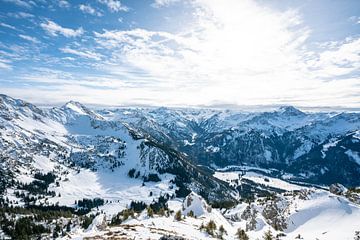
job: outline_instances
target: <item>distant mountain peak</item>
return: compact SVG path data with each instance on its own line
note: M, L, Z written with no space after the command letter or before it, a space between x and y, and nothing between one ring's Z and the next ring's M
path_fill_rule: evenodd
M102 117L91 110L84 105L79 102L72 100L62 106L61 109L66 111L70 111L73 113L80 115L89 115L93 117L98 119L102 119Z
M88 114L88 113L90 110L85 106L79 102L71 100L71 101L68 102L61 107L63 109L69 109L77 113L82 114Z
M17 115L21 113L28 116L33 116L33 114L36 114L43 115L43 111L34 105L28 102L18 99L13 98L4 94L0 94L0 109L6 113L4 114L10 114L13 116Z
M281 106L278 111L279 112L287 114L296 115L304 115L305 113L298 109L292 106Z
M3 104L5 103L8 104L15 106L21 105L25 105L27 103L22 100L13 98L9 96L4 94L0 94L0 101L1 101L0 103ZM28 105L30 105L29 103Z

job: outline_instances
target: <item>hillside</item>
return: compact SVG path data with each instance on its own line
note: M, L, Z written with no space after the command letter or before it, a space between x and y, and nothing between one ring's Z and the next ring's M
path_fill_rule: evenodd
M282 239L293 239L299 236L309 240L314 236L319 239L353 239L358 228L356 219L360 216L359 189L346 187L358 187L359 175L359 115L355 113L304 113L297 109L288 107L265 113L249 113L200 109L115 109L94 110L72 100L61 107L41 108L27 102L0 95L0 146L1 150L0 181L1 206L0 217L0 238L22 239L27 236L49 238L79 239L84 238L109 238L122 236L126 239L159 239L168 235L191 239L217 238L236 239L237 230L241 229L252 239L260 238L268 231ZM341 183L347 186L335 185L338 192L329 189L331 183Z

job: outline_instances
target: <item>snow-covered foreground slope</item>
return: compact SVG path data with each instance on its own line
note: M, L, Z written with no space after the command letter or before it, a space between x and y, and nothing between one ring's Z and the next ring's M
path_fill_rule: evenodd
M293 210L294 211L290 216L288 229L285 231L291 239L300 234L305 239L353 239L355 231L359 231L360 210L358 206L350 202L345 198L323 192L319 192L311 195L310 200L297 202Z
M176 199L169 202L169 207L175 212L179 210L184 214L181 220L176 220L173 215L167 217L163 216L156 216L150 217L144 212L139 215L124 222L121 225L103 228L93 228L85 230L74 230L68 238L81 239L85 237L106 239L110 239L121 236L125 236L129 239L159 239L163 235L183 237L185 239L218 239L221 234L219 230L220 226L224 227L223 239L237 239L237 234L238 229L247 229L246 233L252 239L262 239L265 233L270 230L275 238L276 235L280 239L316 239L323 240L354 239L355 233L359 228L360 207L349 202L346 198L334 195L326 191L311 189L303 192L303 195L290 194L278 196L278 200L270 200L262 199L250 204L246 203L240 204L229 210L205 209L201 202L201 198L194 201L197 205L191 208L202 209L202 213L196 217L184 216L188 209L184 206L186 199L183 204L180 199ZM273 218L268 218L268 213L264 213L270 209L271 204L275 204L282 215L273 214ZM282 230L275 230L273 226L274 219L281 219L287 227ZM214 221L216 228L213 235L209 234L202 226L206 226L210 221ZM254 220L254 227L251 227L252 221L252 217ZM103 214L100 218L104 219ZM251 215L247 215L248 211Z

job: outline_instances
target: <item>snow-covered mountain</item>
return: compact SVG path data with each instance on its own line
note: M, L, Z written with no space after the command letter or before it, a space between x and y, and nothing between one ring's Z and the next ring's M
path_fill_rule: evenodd
M360 185L360 167L359 163L360 151L359 135L360 127L360 113L305 113L293 107L287 106L268 112L258 112L254 113L229 110L190 109L172 109L168 108L150 109L118 109L98 112L107 119L120 119L137 129L145 135L149 135L187 154L199 164L211 167L224 167L230 165L242 165L272 168L295 175L297 179L318 184L330 184L334 182L340 182L348 186L355 186ZM338 171L340 165L342 170Z
M135 177L129 183L128 187L134 185L141 187L142 181L149 181L154 187L153 191L175 194L177 187L175 182L182 182L178 192L185 192L190 190L207 192L206 188L215 189L220 188L217 192L209 193L207 197L210 201L225 198L232 198L225 184L205 172L190 162L185 155L163 145L150 138L139 137L137 131L118 121L107 121L100 115L77 102L70 102L61 107L43 110L31 104L2 95L0 98L1 124L0 134L2 154L2 171L12 171L5 186L19 187L10 180L15 179L23 183L30 183L34 179L34 174L40 171L46 173L51 172L58 176L56 186L49 185L49 189L62 197L55 197L47 200L67 205L82 197L90 197L103 196L109 194L109 201L115 193L127 186L123 181L128 181L128 175L129 171L135 171ZM95 181L99 189L87 189L86 181ZM76 195L71 195L75 185L85 183L84 187L76 187L77 191ZM173 184L163 184L162 179L166 182L173 182ZM151 178L155 179L158 184L153 184ZM168 185L174 185L170 191ZM191 175L195 171L197 175ZM84 178L82 182L79 178Z
M272 112L252 113L229 110L150 108L126 108L94 110L72 100L61 107L40 108L30 103L0 94L0 238L24 239L30 235L35 238L108 238L125 236L129 239L203 239L212 238L235 239L238 234L246 234L252 239L260 238L268 231L285 239L292 239L299 236L308 239L315 236L319 239L352 239L357 229L356 220L360 215L359 188L334 187L341 190L329 192L328 187L333 183L341 183L349 187L358 187L360 183L360 121L358 113L305 113L292 107L283 107ZM331 224L326 223L331 216L342 219ZM341 227L347 233L340 236L337 230ZM318 229L311 228L313 223L320 224Z

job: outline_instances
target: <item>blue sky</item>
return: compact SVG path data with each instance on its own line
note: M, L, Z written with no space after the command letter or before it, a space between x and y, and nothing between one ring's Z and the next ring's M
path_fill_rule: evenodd
M360 108L360 2L356 0L350 1L320 0L316 1L221 0L121 0L66 1L62 0L0 0L0 92L41 104L57 105L72 100L97 105L153 105L176 106L249 105L291 105L307 107L331 107Z

